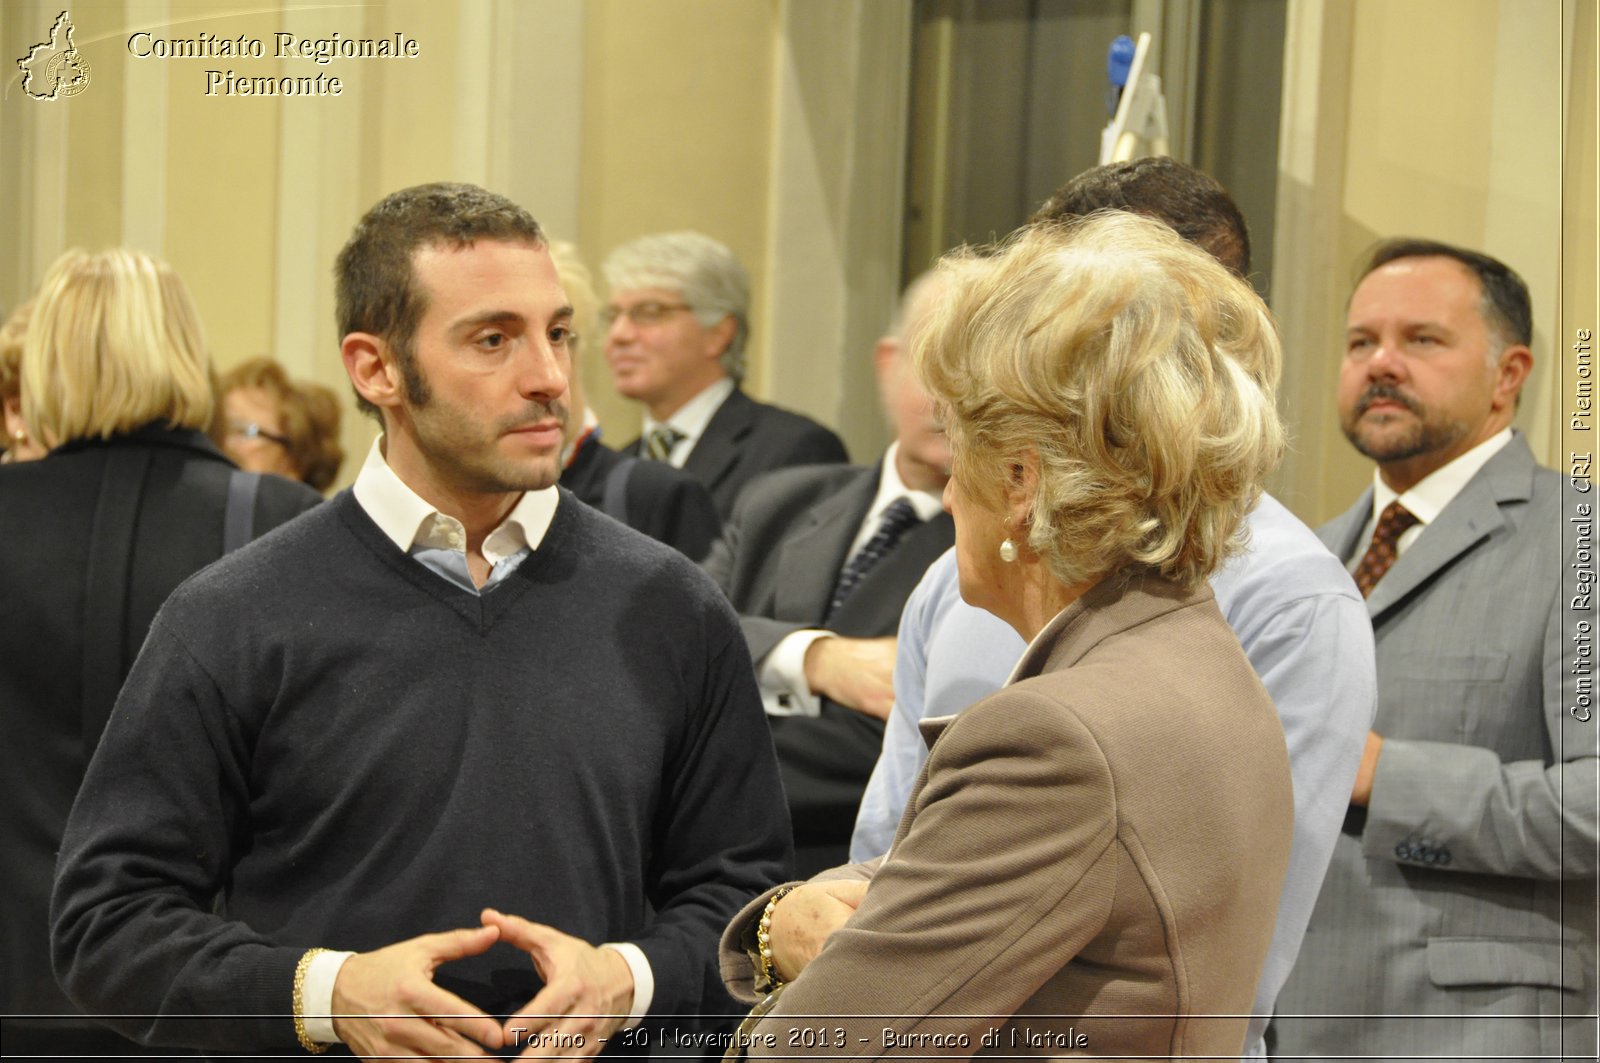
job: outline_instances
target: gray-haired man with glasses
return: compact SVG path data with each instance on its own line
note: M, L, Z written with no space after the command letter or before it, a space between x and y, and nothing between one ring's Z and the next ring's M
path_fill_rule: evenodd
M748 324L749 278L728 247L703 234L687 231L642 237L616 248L602 265L612 297L601 315L607 330L605 352L618 393L645 405L643 432L628 451L682 468L707 486L723 520L729 516L740 489L752 476L786 466L847 461L844 446L833 432L804 416L750 399L741 389Z

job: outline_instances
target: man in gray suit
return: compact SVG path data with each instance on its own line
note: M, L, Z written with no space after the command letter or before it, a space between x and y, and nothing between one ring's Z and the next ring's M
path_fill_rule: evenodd
M1343 430L1358 450L1378 463L1372 488L1318 534L1351 568L1366 599L1376 638L1380 704L1350 800L1350 811L1293 974L1279 997L1274 1050L1283 1056L1594 1057L1597 742L1594 722L1575 718L1570 636L1580 618L1561 597L1562 574L1574 559L1562 542L1561 476L1536 464L1526 441L1510 427L1532 360L1529 297L1521 278L1494 258L1430 241L1400 239L1377 247L1350 301L1338 400Z

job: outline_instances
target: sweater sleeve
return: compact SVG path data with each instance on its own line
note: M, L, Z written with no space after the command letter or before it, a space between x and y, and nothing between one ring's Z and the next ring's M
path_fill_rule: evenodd
M752 897L791 876L793 855L789 824L772 743L762 710L751 661L731 610L721 601L712 601L707 611L708 652L700 697L689 708L685 735L669 765L655 829L649 900L657 913L646 934L634 940L649 960L656 982L652 1013L728 1013L734 1010L717 970L717 944L722 927Z
M247 736L213 681L159 616L119 697L66 826L51 906L53 965L64 990L86 1013L147 1044L212 1049L291 1049L297 1044L292 1019L292 980L303 947L288 946L212 913L248 824L249 760Z

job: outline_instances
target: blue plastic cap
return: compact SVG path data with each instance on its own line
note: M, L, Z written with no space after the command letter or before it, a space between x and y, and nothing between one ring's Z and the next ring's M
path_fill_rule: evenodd
M1108 55L1108 72L1111 83L1119 87L1125 87L1135 55L1136 49L1134 41L1128 35L1119 35L1111 44Z

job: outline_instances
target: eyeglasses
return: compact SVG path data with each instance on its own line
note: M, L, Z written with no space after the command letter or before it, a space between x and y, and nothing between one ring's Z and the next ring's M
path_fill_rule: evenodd
M600 319L608 329L619 317L628 317L635 325L646 326L657 323L671 313L694 309L687 303L664 303L656 301L643 301L628 307L608 306L601 311Z
M258 424L253 422L243 422L229 421L226 427L227 435L250 440L263 439L287 448L290 444L290 440L285 436L267 431Z

